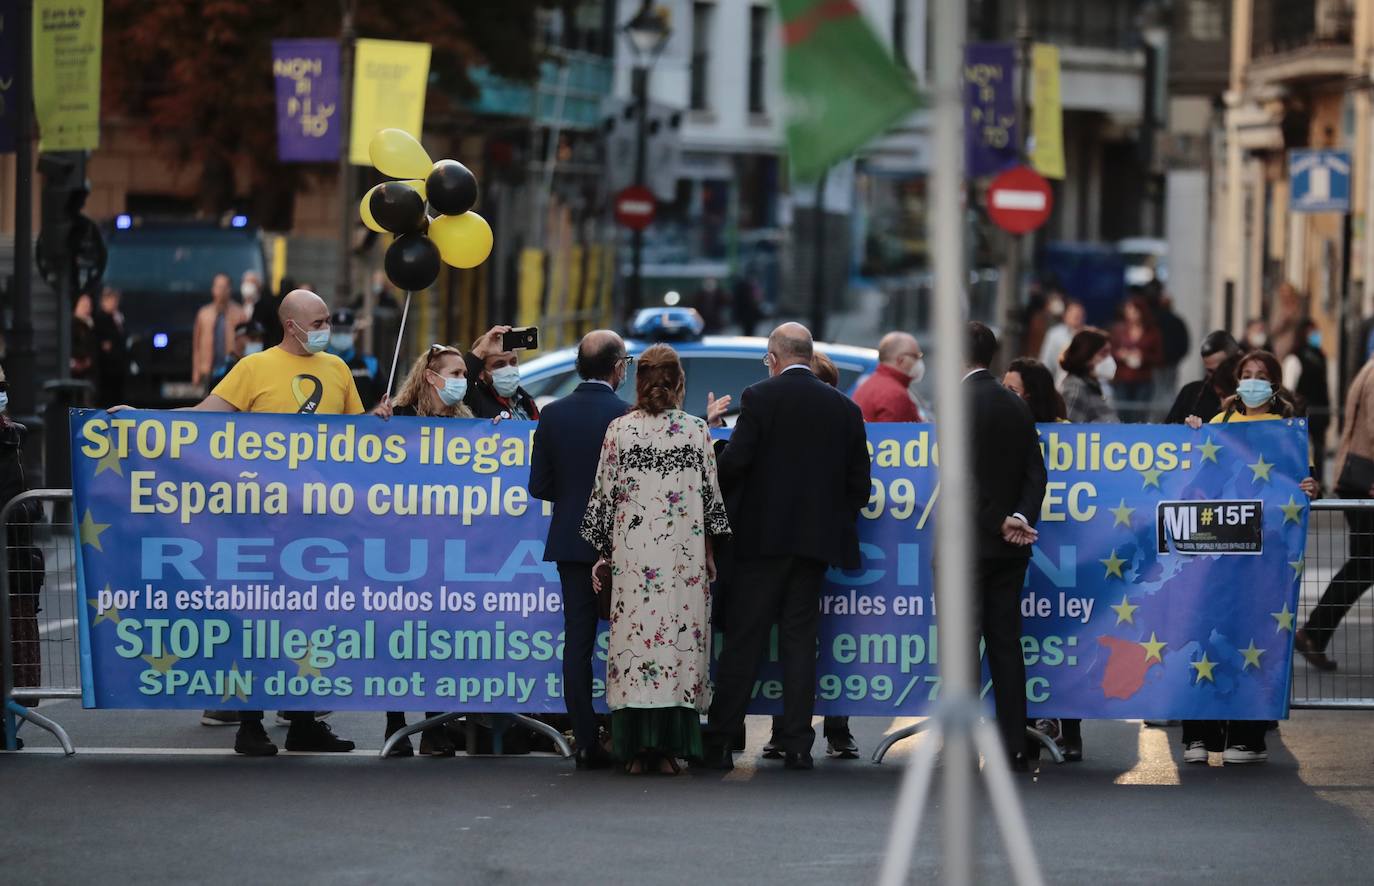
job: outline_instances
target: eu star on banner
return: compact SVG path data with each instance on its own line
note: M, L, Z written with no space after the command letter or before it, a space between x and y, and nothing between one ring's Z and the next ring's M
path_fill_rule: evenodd
M898 66L851 0L778 0L784 49L783 70L787 104L785 128L793 176L797 181L815 181L832 165L850 155L918 107L919 101L909 74Z

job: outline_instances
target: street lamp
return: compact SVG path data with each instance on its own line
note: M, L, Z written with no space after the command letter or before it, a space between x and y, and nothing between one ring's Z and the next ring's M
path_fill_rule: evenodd
M634 184L638 187L645 186L647 145L647 124L650 70L670 38L671 30L662 11L651 7L651 0L644 0L638 12L621 29L634 55L632 89L636 107L637 127ZM632 231L632 274L628 294L628 306L632 315L643 302L642 268L643 236L642 228Z

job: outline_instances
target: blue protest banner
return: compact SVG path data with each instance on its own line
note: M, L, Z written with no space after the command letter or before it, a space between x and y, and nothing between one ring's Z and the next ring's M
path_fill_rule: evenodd
M84 702L91 707L395 709L540 712L561 710L562 616L557 571L541 559L548 510L525 493L532 423L212 414L72 412L74 495L82 617ZM1049 483L1022 604L1028 696L1033 714L1098 718L1140 717L1270 719L1286 715L1296 597L1306 538L1306 430L1300 420L1228 426L1041 426ZM824 596L817 689L820 713L920 716L939 694L939 648L930 557L938 509L938 453L932 426L887 424L868 426L873 459L872 496L860 520L863 566L851 572L831 571ZM777 709L781 672L770 662L760 677L755 711Z
M283 162L338 162L341 136L336 117L340 96L339 45L336 40L322 39L272 40L274 80L276 84L277 124L279 159Z
M970 178L993 175L1019 162L1019 149L1014 90L1015 49L1012 43L974 43L966 46L964 74L965 148L965 175Z

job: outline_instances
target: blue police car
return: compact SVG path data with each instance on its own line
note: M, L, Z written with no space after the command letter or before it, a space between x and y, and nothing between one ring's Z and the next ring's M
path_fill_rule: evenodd
M737 409L740 395L746 387L767 377L763 361L767 348L767 338L735 336L702 336L703 323L699 314L692 308L653 308L641 310L634 318L626 344L629 355L636 356L654 343L668 343L680 354L686 377L685 411L704 416L708 393L734 396ZM521 365L521 384L541 405L570 393L580 381L575 370L575 346L546 354ZM817 343L817 348L835 363L839 372L839 389L850 395L874 371L878 363L876 350L837 344ZM633 399L635 369L633 362L622 395Z

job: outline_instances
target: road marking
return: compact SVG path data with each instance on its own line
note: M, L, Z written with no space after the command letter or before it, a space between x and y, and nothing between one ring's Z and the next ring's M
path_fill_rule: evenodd
M64 630L77 624L77 619L73 618L67 618L52 622L47 622L41 626L39 631L40 635L45 635L53 631Z

